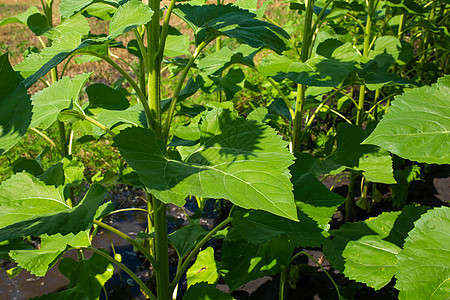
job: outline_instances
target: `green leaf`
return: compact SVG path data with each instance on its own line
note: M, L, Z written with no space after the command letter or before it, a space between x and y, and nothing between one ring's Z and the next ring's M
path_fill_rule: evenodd
M164 56L171 57L181 56L184 55L188 55L190 54L189 49L189 41L188 36L184 35L168 35L166 39L166 41L164 49Z
M141 2L137 0L131 0L120 6L115 13L110 22L109 29L109 33L108 38L113 39L123 34L140 26L149 22L152 18L153 12L150 7Z
M32 108L30 100L24 85L20 83L20 79L15 73L8 60L8 55L7 53L0 56L0 107L2 108L0 112L0 155L7 151L19 141L23 135L25 135L31 121L31 112Z
M204 250L198 253L195 263L188 269L186 275L188 288L191 286L201 282L206 282L209 284L216 284L220 277L214 256L214 249L211 247L209 247Z
M30 299L31 300L71 300L75 299L80 300L90 300L90 298L85 294L83 289L79 286L75 286L77 287L66 289L62 291L43 295L39 297L35 297Z
M233 50L227 47L225 47L216 52L210 54L198 62L198 67L203 74L208 75L220 76L224 69L236 63L245 64L253 66L253 58L257 51L256 49L251 47L247 45L240 45L239 47Z
M87 20L80 14L75 15L62 21L61 24L52 29L45 33L43 35L51 39L54 39L61 35L73 33L75 32L80 34L81 36L85 36L89 34L90 30L89 24Z
M27 11L14 16L3 19L0 22L0 27L11 23L18 23L24 25L28 24L27 23L27 19L32 15L40 13L39 9L33 6L32 6L28 8Z
M440 207L429 211L423 215L419 220L414 223L414 227L408 234L403 249L398 256L399 261L397 265L398 270L396 275L397 281L395 287L400 290L399 299L446 299L450 293L450 286L449 282L450 274L450 267L448 263L448 246L450 242L450 235L448 230L450 227L450 209L447 207Z
M60 9L60 13L62 18L68 18L75 14L76 13L86 8L92 4L96 2L106 3L106 4L114 6L118 6L118 1L114 0L108 0L110 1L102 0L61 0Z
M415 161L426 163L430 163L446 164L450 163L450 157L448 149L450 149L450 140L449 136L450 126L450 81L450 75L439 79L438 82L430 87L427 86L415 89L396 97L389 108L388 113L384 115L382 120L368 138L362 144L371 144L380 146L401 157Z
M312 58L305 62L295 62L286 57L272 54L262 60L259 69L260 73L265 76L273 76L274 79L279 82L286 78L296 83L310 86L331 87L338 87L349 75L354 69L354 62L338 61L340 60L318 57Z
M70 208L65 204L61 194L61 188L55 188L52 186L46 186L25 173L21 173L15 175L10 179L2 183L0 197L0 202L2 209L1 215L0 241L31 235L38 236L44 233L51 235L59 233L65 235L71 233L75 234L91 227L95 213L97 209L103 201L106 191L104 187L99 185L93 185L88 191L84 198L77 206Z
M189 288L183 296L183 300L232 300L234 299L231 295L224 293L216 288L216 287L205 282L204 282L193 285Z
M338 127L336 136L337 142L337 149L329 156L324 161L329 173L333 175L338 173L347 168L357 171L362 171L364 177L369 181L390 184L396 182L393 176L392 164L392 160L388 152L381 148L368 145L359 145L367 135L359 126L347 124L343 124Z
M70 282L68 287L71 288L78 286L82 288L84 293L91 299L99 299L101 289L108 280L112 277L114 270L113 264L108 260L102 256L96 253L94 253L90 259L83 259L80 261L76 261L68 257L61 260L59 264L59 271L69 278Z
M67 109L73 106L77 107L79 94L92 73L87 73L83 74L77 75L74 78L64 77L53 84L32 96L33 112L32 121L30 126L46 129L57 120L58 115L62 110Z
M329 231L334 238L328 239L324 247L324 252L333 267L342 272L349 278L366 284L377 289L379 289L389 283L396 271L397 254L403 245L408 232L413 226L413 222L419 218L428 208L426 207L419 207L407 206L401 211L384 213L374 218L371 218L363 222L351 223L347 223L337 230Z
M8 240L1 242L0 243L0 259L7 260L11 260L10 255L9 257L9 252L13 250L26 250L35 249L32 245L32 244L25 241L21 238L15 238L17 239Z
M288 169L293 157L286 148L286 143L271 128L256 122L248 121L238 117L227 110L215 109L203 115L202 122L199 126L200 134L200 144L190 147L178 147L183 161L173 159L169 156L163 143L157 139L153 131L141 128L127 128L114 138L115 143L128 164L138 173L139 177L149 191L165 203L173 203L182 207L186 196L191 195L200 197L221 198L228 199L237 205L246 208L261 209L293 220L297 220Z
M141 104L137 104L125 110L121 111L114 111L110 110L102 111L98 116L98 121L108 127L112 127L118 124L129 124L138 127L142 127L147 128L147 123L145 113L143 108Z
M281 272L283 266L287 266L290 262L294 247L287 237L284 236L272 239L268 241L257 245L249 242L243 238L236 230L230 230L223 243L222 252L222 259L221 272L225 281L229 287L231 291L252 280L269 275L274 275Z
M377 290L389 283L396 272L397 255L401 249L396 245L382 239L378 236L372 235L362 236L358 241L349 241L345 249L342 254L346 261L344 274L350 279L365 283L369 286Z
M258 0L238 0L233 4L243 9L246 9L253 13L255 13L257 18L260 19L262 18L268 6L269 5L274 3L274 0L267 0L263 2L260 8L258 8Z
M409 82L397 76L396 74L388 72L389 67L395 62L394 58L390 55L385 53L381 53L376 56L371 60L364 58L361 59L363 63L361 64L361 68L357 71L360 78L362 78L365 84L369 90L375 90L380 88L390 83L399 84L407 84Z
M52 267L56 259L66 251L68 245L80 247L83 246L85 247L90 245L89 237L87 232L83 231L75 235L71 234L64 236L58 234L50 236L46 235L41 236L41 243L39 249L25 250L13 250L9 252L10 257L21 267L38 276L43 276L47 273L48 269Z
M169 243L172 244L180 257L184 257L189 251L193 249L196 243L202 238L207 235L207 231L203 227L198 224L190 224L192 225L185 226L177 230L169 235L168 238Z
M214 5L192 6L189 4L184 4L175 6L174 13L184 20L194 31L196 44L198 45L204 41L209 42L221 35L227 36L231 38L236 38L239 43L247 44L254 48L269 48L278 53L286 50L285 40L289 39L289 35L281 28L269 23L255 19L256 15L246 10L244 10L230 4L226 5Z
M98 107L111 110L125 110L130 106L129 102L125 96L119 91L101 83L90 84L86 89L89 99L89 108L98 108Z

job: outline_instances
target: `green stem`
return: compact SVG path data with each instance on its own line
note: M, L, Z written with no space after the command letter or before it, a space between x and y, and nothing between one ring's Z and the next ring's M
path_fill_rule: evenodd
M126 209L121 209L115 210L111 212L104 216L104 218L113 214L124 212L133 211L141 211L147 213L147 210L146 209L138 208L124 208Z
M170 285L170 294L174 292L173 291L184 273L190 264L192 259L197 255L203 245L208 241L221 229L232 221L232 217L228 215L227 219L226 219L219 224L204 237L200 242L196 244L194 248L187 257L184 261L180 268L177 269L177 271L176 275L174 279Z
M168 33L169 24L173 9L174 9L175 4L176 0L171 0L167 9L162 27L160 41L158 52L158 57L160 64L163 58L165 45Z
M128 268L125 265L118 261L114 258L100 250L90 247L86 247L88 248L83 248L89 250L103 257L116 265L123 270L139 285L141 289L146 295L148 297L153 300L157 300L157 299L150 290L145 284L142 280L141 280Z
M83 118L87 121L97 126L109 134L113 137L117 136L116 135L116 133L115 133L110 129L96 120L89 117L90 116L84 115L83 114Z
M158 270L159 268L158 264L148 251L137 242L133 239L124 233L108 225L97 220L93 220L94 224L99 226L119 236L128 242L141 252L150 262L155 270Z
M292 264L290 264L284 268L280 275L280 279L279 296L279 300L284 300L286 297L287 296L286 283L288 283L290 274L290 265Z
M172 293L169 289L170 285L169 271L168 250L168 235L167 231L166 208L165 204L154 197L153 199L154 215L155 241L155 252L157 263L162 267L156 271L156 276L157 294L159 300L166 300L170 299Z
M42 137L52 146L57 149L60 155L63 156L60 149L59 149L54 141L44 133L37 129L32 127L29 129L33 131Z
M142 55L144 64L147 69L149 68L149 64L147 54L148 56L147 51L143 43L143 40L141 35L137 29L134 29L133 32L135 36L138 43L138 46Z
M206 46L210 41L204 41L197 47L193 55L188 62L180 77L178 82L168 110L168 114L164 125L163 132L163 140L166 142L168 139L171 124L175 110L176 104L183 85L189 71L198 56L201 52Z

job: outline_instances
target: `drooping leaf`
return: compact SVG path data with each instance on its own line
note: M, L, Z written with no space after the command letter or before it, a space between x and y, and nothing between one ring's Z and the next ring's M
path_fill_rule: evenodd
M41 236L41 243L39 249L13 250L9 252L10 257L20 266L36 276L45 276L49 268L53 266L55 260L63 254L69 245L78 247L83 246L85 247L90 245L89 237L87 232L82 231L76 235L72 234L64 236L58 234L50 236L46 235Z
M358 75L362 79L369 90L375 90L384 86L390 83L399 84L407 84L409 82L399 77L394 73L388 71L389 67L396 61L392 56L385 53L381 53L376 56L372 59L366 59L367 61L363 58L361 60L361 69L358 70Z
M450 140L449 136L450 124L450 75L439 79L438 82L430 87L423 87L407 92L402 95L396 97L389 108L389 111L383 118L368 138L364 140L363 144L370 144L377 145L386 149L395 154L407 159L425 163L433 163L446 164L450 163L450 157L448 149L450 149Z
M98 107L111 110L125 110L130 106L129 102L125 96L121 92L101 83L90 84L86 89L89 99L89 108L96 108Z
M76 13L86 8L90 5L96 2L102 2L108 4L112 4L112 8L114 6L118 6L118 1L114 0L61 0L60 9L60 13L62 18L68 18L75 14Z
M24 25L28 24L27 23L27 19L32 15L40 13L39 9L33 6L30 6L26 11L17 15L3 19L0 22L0 27L11 23L18 23Z
M278 237L257 245L249 242L243 238L236 230L230 230L223 243L222 252L222 257L221 272L224 279L231 291L252 280L268 275L274 275L281 272L283 266L287 266L290 262L294 247L285 236Z
M218 270L214 256L214 249L211 247L209 247L204 250L200 251L197 256L195 263L187 270L186 276L187 280L188 288L198 283L202 282L206 282L209 284L216 284L220 276Z
M233 300L234 298L229 294L227 294L219 290L213 285L211 285L205 282L201 282L194 285L189 288L183 296L183 300Z
M403 245L408 232L413 226L413 222L418 219L429 208L425 207L420 207L406 206L402 211L383 213L375 218L371 218L363 222L351 223L347 223L337 230L333 230L330 232L333 238L328 240L324 247L324 252L331 263L333 267L344 273L350 279L365 283L369 286L379 289L391 281L392 277L396 272L397 255Z
M114 139L122 155L133 169L138 173L139 177L146 187L162 201L168 203L174 203L182 207L187 195L193 195L201 197L222 198L228 199L237 205L246 208L261 209L293 220L297 220L288 169L292 161L292 155L288 152L285 142L270 128L257 122L247 121L238 117L227 110L215 109L203 115L203 121L199 126L200 134L200 144L190 147L178 147L183 161L173 159L167 154L164 144L157 139L153 131L141 128L128 128L122 131Z
M108 38L113 39L127 32L136 28L141 25L145 24L151 20L153 12L150 7L141 2L137 0L131 0L120 6L115 13L110 21Z
M184 257L189 251L193 249L198 240L206 236L207 232L203 227L197 224L190 224L192 225L185 226L177 230L168 236L168 240L170 244L174 246L180 257Z
M269 48L278 53L286 50L285 39L289 39L289 35L281 28L270 23L255 19L256 15L248 11L232 5L214 5L192 6L190 4L176 5L174 13L184 20L194 31L196 44L198 45L204 41L208 42L221 35L227 36L231 38L236 38L239 43L247 44L254 48Z
M141 127L146 128L147 124L145 113L143 108L141 104L137 104L127 109L122 111L118 111L106 110L101 112L98 116L98 121L108 127L112 127L118 124L129 124L137 127Z
M78 286L82 288L84 293L91 299L99 299L101 289L104 285L112 276L114 271L114 267L112 263L101 255L94 253L90 259L83 259L80 261L76 261L68 257L61 260L59 267L60 272L69 278L70 282L68 287L71 288Z
M78 75L73 78L65 77L46 88L33 95L32 99L33 109L33 113L31 127L37 127L45 129L55 122L59 113L64 109L66 109L72 106L77 107L79 93L92 73L87 73Z
M49 235L53 235L58 233L65 235L71 233L75 234L91 227L97 209L103 201L106 190L103 186L97 185L93 185L88 191L83 199L77 206L70 208L65 204L61 194L61 189L50 186L46 186L25 173L15 174L10 180L3 182L2 187L1 200L2 212L0 234L0 241L31 235L38 236L45 233ZM21 206L14 205L17 201ZM43 198L46 194L50 198ZM19 203L16 199L20 199Z
M32 107L29 95L27 93L26 89L12 68L8 60L8 55L7 53L0 56L0 107L2 108L0 112L0 155L7 151L19 141L23 135L25 135L31 121L31 113Z
M295 62L283 56L279 56L275 54L271 54L261 62L259 69L262 75L267 76L272 76L277 81L281 81L286 78L296 83L310 86L329 87L338 87L354 69L354 62L338 61L340 60L318 57L312 58L305 62Z
M399 299L403 300L410 299L446 299L450 293L450 286L449 281L450 275L450 271L448 251L448 245L450 242L450 235L448 230L450 227L450 209L447 207L440 207L429 211L414 223L414 227L408 234L403 249L398 255L399 261L397 265L398 270L396 275L397 281L395 287L400 290Z

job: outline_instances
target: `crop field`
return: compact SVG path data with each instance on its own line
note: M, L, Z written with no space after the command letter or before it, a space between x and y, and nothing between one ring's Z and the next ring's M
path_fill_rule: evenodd
M7 0L0 2L0 268L0 299L116 299L189 300L418 299L450 299L450 230L450 146L449 1L441 0Z

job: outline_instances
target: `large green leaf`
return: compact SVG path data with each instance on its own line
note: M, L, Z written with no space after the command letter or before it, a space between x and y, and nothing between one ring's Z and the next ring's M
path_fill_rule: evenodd
M233 64L238 63L250 65L254 66L253 59L254 54L257 50L247 45L240 45L239 47L233 50L227 47L225 47L216 52L210 54L198 62L198 67L202 73L209 76L210 75L220 76L225 68Z
M205 282L204 282L193 285L189 288L183 296L183 300L232 300L234 299L231 295L224 293L216 288L216 287Z
M157 139L153 131L141 128L128 128L122 131L114 139L122 155L131 167L138 173L139 177L150 192L163 202L176 204L180 206L184 204L186 196L193 195L201 197L220 198L228 199L240 207L264 210L297 221L297 215L292 193L292 185L289 180L290 176L288 168L292 161L293 157L286 148L286 143L271 128L259 123L242 119L233 114L229 110L215 109L203 115L202 122L198 125L200 133L200 144L190 147L178 147L182 161L171 158L168 154L163 143Z
M209 247L204 250L198 253L195 263L188 269L186 275L188 288L191 286L201 282L206 282L209 284L216 284L220 276L218 270L214 256L214 249L211 247Z
M46 235L41 236L41 241L40 248L38 249L13 250L9 252L10 257L21 267L38 276L44 276L48 270L54 263L57 258L64 253L68 246L83 246L85 247L90 245L89 236L88 232L82 231L76 235L72 234L64 236L58 234L50 236Z
M77 75L73 78L65 77L46 88L33 95L32 99L33 109L33 113L31 127L39 127L44 129L48 128L51 124L57 120L57 116L63 109L67 109L73 106L76 106L78 102L79 93L92 73L86 73L84 74Z
M59 269L65 276L69 278L70 282L68 287L71 288L78 286L82 288L84 293L91 299L99 299L101 289L104 285L112 276L114 271L114 267L112 263L101 255L94 253L90 259L83 259L80 261L76 261L71 258L64 258L59 264Z
M29 95L27 93L26 89L12 68L8 60L8 54L4 54L0 56L0 121L0 155L1 155L17 143L26 132L31 121L31 115L32 107Z
M285 236L278 237L257 245L249 242L243 238L236 230L230 230L227 235L223 243L222 252L222 257L221 272L225 280L231 291L252 280L268 275L274 275L282 271L283 266L287 266L290 262L291 256L293 252L294 246Z
M80 300L90 300L90 298L85 294L84 290L81 286L77 286L72 288L63 290L63 291L47 294L45 294L39 297L35 297L30 299L31 300L71 300L75 299Z
M207 232L203 227L198 224L190 224L192 225L185 226L177 230L169 235L168 240L170 244L172 244L181 258L185 256L191 249L193 249L198 240L206 236Z
M285 39L289 39L289 35L281 28L269 23L255 19L256 15L248 11L232 5L214 5L192 6L189 4L175 6L174 13L184 20L194 31L197 46L204 41L208 42L221 35L227 36L231 38L236 38L238 42L250 45L251 47L258 48L262 47L271 49L276 52L280 53L286 49Z
M24 12L14 16L3 19L0 22L0 27L11 23L18 23L24 25L28 24L27 23L27 19L32 15L41 13L40 12L39 9L33 6L31 6Z
M108 127L112 127L118 124L129 124L138 127L142 127L147 128L147 123L145 113L143 108L141 104L137 104L127 109L122 111L118 111L106 110L99 113L98 118L99 122L107 126Z
M449 134L450 128L450 75L439 79L438 82L430 87L423 87L407 92L402 95L396 97L389 108L389 112L383 116L383 118L369 137L362 143L378 145L401 157L420 162L446 164L450 163L450 154L449 156L450 142Z
M286 78L296 83L310 86L331 87L336 87L340 85L354 69L354 62L349 62L326 58L318 57L312 58L303 63L293 61L288 58L274 54L272 54L262 60L259 69L260 73L265 76L273 76L274 80L281 81Z
M113 39L123 34L124 33L134 29L141 25L145 24L151 20L153 12L150 7L141 2L137 0L131 0L120 6L115 13L112 18L110 22L109 29L109 34L108 38Z
M64 202L63 192L62 188L56 188L53 186L48 186L26 173L19 173L12 176L9 180L3 181L0 187L0 227L4 227L29 218L35 216L50 213L55 213L71 208Z
M409 232L405 242L403 251L400 252L398 256L399 261L397 265L398 270L396 275L397 281L395 287L400 290L399 299L411 300L420 299L447 299L450 294L450 271L448 247L450 243L450 208L446 207L440 207L429 211L422 216L419 220L414 223L415 227Z
M118 1L114 0L61 0L60 9L60 11L61 17L65 18L69 18L70 17L74 14L86 8L90 5L97 2L105 3L111 5L112 7L117 6L118 6Z
M243 9L246 9L253 13L255 13L257 18L260 19L262 18L268 6L274 2L274 0L267 0L263 1L262 5L258 9L258 0L238 0L233 4Z
M30 176L24 173L19 173L3 183L1 196L2 216L1 220L2 224L0 230L0 241L31 235L38 236L45 233L51 235L59 233L65 235L71 233L75 234L83 230L89 229L92 224L95 213L103 201L106 191L104 187L99 185L93 185L88 191L83 199L77 206L70 208L65 204L61 194L61 189L50 186L46 186Z
M371 218L363 222L351 223L347 223L337 230L333 230L330 232L333 238L328 240L324 247L324 252L331 263L333 267L344 273L350 279L365 283L369 286L379 289L389 283L396 272L397 255L403 245L408 232L413 226L413 222L419 218L427 209L426 207L418 207L406 206L403 211L384 213L375 218Z

